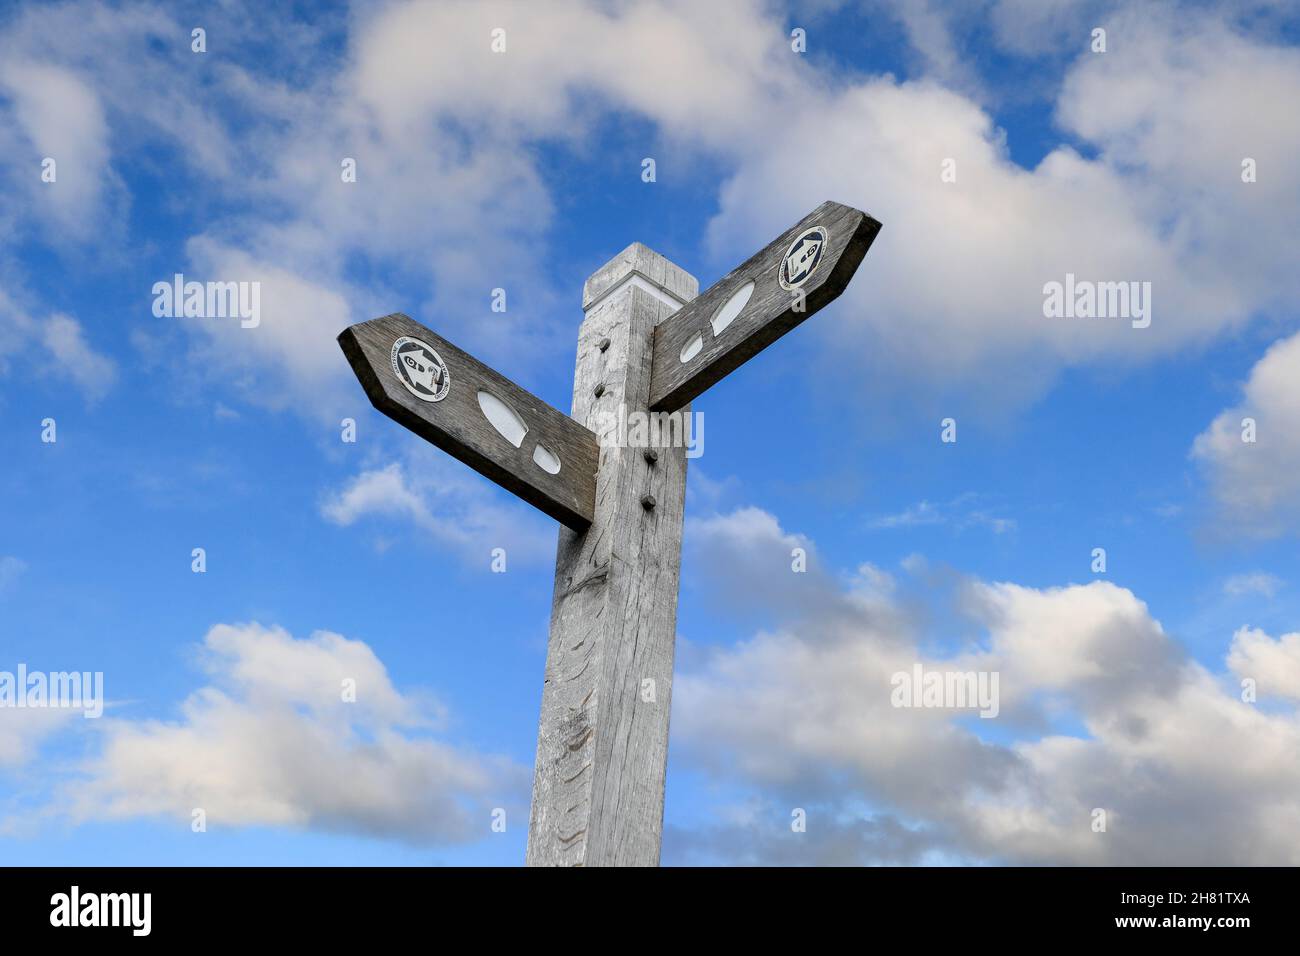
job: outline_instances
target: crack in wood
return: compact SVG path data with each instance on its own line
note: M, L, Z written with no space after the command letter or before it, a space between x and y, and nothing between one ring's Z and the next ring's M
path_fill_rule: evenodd
M608 565L600 565L596 571L586 576L577 584L570 587L564 593L564 597L568 597L581 591L586 588L604 584L607 581L609 572Z

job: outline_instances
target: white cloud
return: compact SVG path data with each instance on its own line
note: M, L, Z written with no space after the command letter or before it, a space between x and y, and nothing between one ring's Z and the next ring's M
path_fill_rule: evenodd
M953 34L954 25L948 21L958 16L958 11L949 5L936 4L926 0L895 0L891 5L902 24L909 42L924 64L926 74L950 87L981 96L982 84L977 75L970 57L959 52Z
M1299 288L1286 240L1300 205L1300 183L1282 174L1249 185L1241 182L1241 159L1249 154L1263 167L1282 169L1300 149L1300 118L1284 104L1300 87L1300 52L1242 37L1212 13L1188 19L1158 8L1136 8L1111 21L1110 53L1090 55L1082 39L1055 106L1064 132L1099 152L1091 159L1062 144L1029 171L1011 161L1000 129L976 102L934 83L870 79L811 97L788 117L785 135L747 152L725 187L711 233L718 261L727 262L753 248L754 237L773 234L825 197L864 207L885 225L853 284L828 317L813 323L830 365L853 380L825 379L854 404L872 403L874 421L891 398L903 414L916 414L916 393L927 410L945 390L959 389L964 400L1003 404L1037 396L1061 368L1099 362L1139 363L1190 345L1197 346L1261 313L1289 311ZM1069 274L1099 280L1152 282L1152 327L1134 330L1127 320L1045 319L1042 287ZM941 182L940 163L956 160L957 182Z
M329 632L319 632L306 639L295 639L281 628L266 628L254 624L242 626L218 625L209 630L204 643L204 664L209 673L225 682L250 703L281 702L315 712L335 712L344 679L354 681L365 693L358 693L354 707L375 720L399 726L418 726L429 722L432 716L394 689L381 662L366 644Z
M14 770L30 762L46 739L67 728L69 724L83 720L81 711L68 708L19 708L7 706L0 708L0 769ZM4 821L0 819L0 832L4 829Z
M759 3L741 2L707 8L683 0L609 8L603 4L565 0L544 6L464 1L446 3L421 2L393 5L363 27L354 51L357 98L389 136L423 132L441 115L452 115L480 128L515 126L533 135L578 137L593 113L582 113L581 96L599 90L613 106L647 115L669 127L707 134L718 143L753 121L735 112L738 106L796 84L789 69L773 68L774 53L790 59L783 31L772 31ZM509 51L498 55L489 49L492 29L505 29ZM428 44L437 38L442 57L428 56Z
M199 236L188 243L190 270L187 281L258 283L259 313L255 323L235 317L210 317L155 320L178 323L194 337L194 348L189 365L201 369L208 380L221 383L248 401L277 409L290 408L304 417L336 420L358 388L335 340L338 333L353 321L345 286L312 278L253 257L241 249ZM158 280L171 282L171 275Z
M860 866L865 859L880 865L902 866L931 864L954 865L960 861L943 852L942 836L906 825L893 816L881 816L866 822L825 814L818 807L800 808L811 812L809 828L803 832L791 831L792 809L775 801L758 801L756 806L747 806L744 822L730 821L699 827L666 826L664 837L663 859L679 864L714 866Z
M342 525L350 525L363 515L374 514L411 518L421 525L430 526L433 522L427 507L419 496L409 489L400 464L393 463L381 469L362 472L351 484L327 502L321 510L328 519Z
M1300 133L1300 123L1278 104L1255 114L1205 97L1174 107L1178 120L1163 120L1169 83L1157 87L1143 75L1145 53L1106 54L1113 65L1104 75L1085 63L1073 74L1060 112L1067 126L1100 143L1103 156L1091 161L1062 146L1029 172L1012 163L990 117L970 101L934 84L873 80L825 98L795 118L787 134L745 163L725 187L712 234L720 259L752 246L754 236L771 234L828 196L867 209L885 227L831 322L817 325L829 349L862 380L862 362L872 362L887 388L935 390L974 382L990 397L1025 398L1042 389L1061 367L1101 360L1141 361L1241 323L1257 310L1277 306L1297 287L1279 240L1299 202L1290 179L1281 176L1256 193L1241 194L1239 155L1230 164L1223 153L1246 140L1273 164L1294 153L1286 137ZM1152 326L1136 330L1125 320L1048 319L1043 316L1043 285L1071 274L1086 279L1152 282ZM1234 54L1222 63L1209 42L1171 44L1164 56L1186 56L1215 83L1300 89L1300 53L1280 54L1257 72L1236 51L1251 46L1225 32L1217 38ZM1216 142L1217 178L1191 155L1208 127ZM1143 104L1127 126L1098 120L1118 100ZM1191 210L1170 181L1195 188L1209 211ZM957 183L941 182L940 163L951 156L957 163ZM1129 142L1149 125L1163 136Z
M1220 413L1194 441L1191 456L1203 469L1222 519L1239 535L1272 536L1300 531L1300 334L1275 343L1254 366L1244 386L1241 403ZM1254 420L1254 441L1248 441L1247 417Z
M555 525L520 502L506 499L507 493L495 490L487 480L441 452L412 445L405 460L365 467L344 486L330 493L321 504L321 515L335 524L348 527L364 520L383 520L403 531L405 539L434 548L451 548L462 561L485 568L494 548L505 548L509 562L533 563L554 558Z
M1300 87L1300 50L1245 37L1212 13L1185 17L1173 9L1133 6L1110 22L1111 50L1103 55L1084 54L1067 79L1058 102L1058 117L1071 131L1101 148L1100 162L1127 181L1132 204L1146 222L1159 224L1160 243L1177 262L1179 279L1193 281L1192 290L1211 296L1203 305L1171 287L1160 293L1166 324L1189 324L1189 334L1232 327L1255 310L1291 309L1300 286L1288 248L1300 199L1300 182L1279 173L1300 150L1300 117L1289 106ZM1256 160L1260 174L1255 183L1242 182L1242 161L1248 157Z
M613 112L644 117L660 137L652 148L665 170L707 153L729 170L709 234L716 263L729 264L828 196L858 205L881 218L886 230L832 318L817 323L829 363L875 383L876 395L847 389L859 403L966 387L989 403L1036 396L1063 367L1101 361L1139 362L1195 344L1293 301L1299 288L1285 242L1300 204L1300 184L1280 172L1300 148L1300 121L1288 104L1300 83L1300 53L1240 34L1211 9L1193 18L1159 7L1054 3L1030 16L1007 0L996 5L998 29L1060 43L1098 10L1107 10L1110 52L1090 55L1082 36L1055 105L1063 133L1100 152L1093 160L1062 144L1030 171L1010 161L1003 134L980 102L937 83L829 75L790 53L772 11L757 2L705 7L687 1L617 6L567 0L542 7L491 3L394 3L356 14L343 56L294 84L238 65L215 74L207 112L189 105L190 74L169 56L151 59L143 77L117 67L102 50L141 49L166 22L131 12L86 12L76 47L84 80L104 103L110 128L132 134L123 148L161 137L240 204L213 220L189 246L197 267L224 248L239 267L282 279L283 302L260 337L196 332L242 371L236 385L264 396L287 386L303 409L355 388L330 348L341 325L400 307L492 360L544 361L572 350L567 328L546 320L568 296L545 265L554 214L550 177L537 146L551 142L582 153L593 130ZM1154 313L1151 329L1132 329L1125 320L1044 319L1042 286L1069 273L1091 279L1151 281ZM892 6L937 77L968 88L952 38L974 20L924 5ZM51 31L67 29L70 13L51 18L24 17L13 32L14 63L60 49ZM504 276L531 303L482 323L487 294ZM169 77L161 104L133 117L141 88L161 71ZM400 301L369 273L427 290L420 302ZM312 39L286 20L287 57L309 57ZM1259 161L1259 182L1240 183L1241 156ZM357 183L340 182L339 161L357 159ZM491 52L490 30L506 29L508 52ZM957 183L940 182L940 162L957 160ZM785 135L770 136L772 117L780 118Z
M74 319L64 314L54 314L41 325L41 342L57 361L55 368L59 377L71 380L91 402L100 399L110 390L117 378L116 364L107 356L98 353L86 343L81 325Z
M438 722L427 702L399 692L367 644L324 631L297 640L282 629L252 624L214 626L204 639L205 665L213 681L187 697L176 720L101 719L101 751L81 768L81 778L68 787L66 812L75 820L164 816L188 823L195 808L205 809L209 827L288 826L433 843L464 842L486 832L492 806L511 805L526 787L526 772L508 761L457 748L428 735ZM356 704L343 701L343 679L356 681Z
M834 585L820 573L820 558L812 542L802 535L785 533L771 514L752 506L728 513L688 517L683 530L687 567L705 569L708 581L684 576L682 588L724 605L730 610L745 609L752 605L754 581L764 581L766 605L792 609L816 606L834 593ZM811 577L791 572L796 549L802 549Z
M873 517L868 522L869 527L879 529L908 528L920 526L950 525L958 531L973 527L985 527L997 535L1016 530L1017 523L1014 519L996 516L985 509L977 506L979 495L965 494L946 502L936 504L924 499L900 512Z
M1300 702L1300 633L1289 633L1273 639L1257 628L1241 628L1234 635L1228 658L1229 668L1239 677L1253 679L1261 697L1276 696Z
M0 374L8 371L7 357L20 350L31 335L35 324L25 310L20 307L13 297L4 287L0 285Z
M907 508L901 512L872 519L869 523L871 527L882 528L905 527L940 524L944 520L937 507L925 500Z
M919 595L874 588L872 603L859 601L854 584L839 586L837 597L801 607L782 593L781 578L810 579L809 586L824 594L829 584L762 560L785 551L790 536L775 523L748 516L746 537L728 533L737 518L695 528L695 536L712 534L716 560L705 566L711 590L742 574L753 605L778 623L733 646L699 649L674 684L674 747L711 779L751 791L772 812L745 823L740 830L787 861L845 862L844 853L776 841L774 831L789 828L788 807L809 807L858 851L853 861L979 860L1037 864L1294 864L1300 860L1300 723L1294 710L1267 713L1237 699L1234 687L1189 659L1132 592L1105 582L1044 589L971 580L958 590L960 617L984 636L948 655L937 653L915 613ZM949 711L893 708L890 677L920 660L926 668L999 672L1002 712L987 722ZM1295 641L1239 638L1229 659L1279 668ZM745 859L735 823L702 832L713 856ZM1094 833L1091 826L1095 807L1108 811L1107 833Z
M0 68L0 107L5 97L12 103L9 111L0 110L0 121L12 121L23 134L25 149L4 158L11 166L8 175L38 212L33 218L51 231L51 240L86 240L96 235L101 224L101 196L113 183L110 166L109 128L98 93L85 78L63 67L23 60L5 60ZM42 181L42 163L47 158L55 160L55 182Z
M1263 571L1257 571L1233 575L1226 579L1223 586L1224 593L1230 597L1237 597L1257 595L1267 598L1272 598L1283 585L1282 580L1276 576Z
M1104 14L1117 4L1108 0L995 0L990 11L990 20L1000 43L1007 49L1022 54L1043 54L1059 52L1062 48L1090 49L1092 27L1107 24Z
M1007 583L975 583L968 594L970 613L985 625L989 634L988 658L1009 671L1007 687L1013 698L1039 690L1066 691L1075 696L1100 694L1125 695L1144 692L1166 679L1173 680L1182 656L1144 604L1129 591L1104 580L1084 585L1039 589Z
M75 318L62 313L55 313L43 319L34 318L19 300L29 298L18 289L12 294L0 288L0 375L27 372L7 360L12 356L22 356L34 349L42 350L34 364L42 373L52 369L53 375L37 376L54 383L54 388L63 389L69 384L79 390L88 402L98 401L113 387L118 375L116 363L107 355L97 351L86 341L83 327Z

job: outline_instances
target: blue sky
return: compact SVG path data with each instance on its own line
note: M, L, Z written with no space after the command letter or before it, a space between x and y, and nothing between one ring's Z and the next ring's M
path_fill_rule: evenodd
M108 708L100 720L0 707L0 861L20 863L516 864L522 862L551 589L555 524L371 410L333 340L346 324L402 310L567 411L583 279L631 241L641 240L709 285L826 198L864 208L885 226L845 296L695 401L706 422L704 454L690 463L664 854L665 863L1295 863L1300 861L1300 631L1295 543L1300 524L1300 369L1296 298L1298 23L1284 5L981 2L953 11L927 4L593 3L549 5L361 4L296 19L257 8L9 4L0 19L0 670L103 671ZM891 709L888 674L913 662L999 670L1004 703L998 720ZM261 282L262 322L154 316L152 286L178 272L197 280ZM1045 317L1042 286L1069 273L1098 281L1150 281L1153 321ZM320 697L351 675L366 689L357 706ZM812 555L807 574L790 571L793 546ZM808 810L808 832L790 832L791 808ZM507 548L508 572L491 573L492 548ZM191 832L192 808L208 810L208 831ZM1107 833L1089 827L1097 807L1112 814ZM1239 440L1242 418L1258 422L1257 442ZM489 51L492 28L506 29L506 52ZM342 418L356 419L357 442L340 441ZM340 180L343 158L357 159L357 182ZM957 442L939 440L945 417L957 420ZM491 832L491 809L506 809L506 832ZM492 289L506 289L507 312L491 311Z

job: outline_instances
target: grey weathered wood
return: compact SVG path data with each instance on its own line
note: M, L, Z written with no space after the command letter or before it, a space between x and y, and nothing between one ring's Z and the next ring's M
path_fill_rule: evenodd
M827 201L656 329L650 402L651 409L669 411L679 408L839 296L850 280L882 225L862 211ZM783 287L778 280L780 265L790 244L803 230L821 225L828 233L820 262L800 288L804 294L803 311L796 311L795 293ZM711 319L733 294L751 280L756 283L750 300L736 319L717 336L712 333ZM699 352L686 362L681 361L683 348L702 332L703 344Z
M584 290L585 318L580 328L572 416L602 434L593 523L584 533L560 528L551 625L544 684L527 855L528 865L657 865L661 838L686 471L685 448L657 448L657 457L640 448L614 447L620 406L629 413L648 410L654 327L697 292L697 280L646 247L635 243L590 277ZM653 681L653 701L644 700L645 681Z
M337 339L373 405L380 411L567 526L580 529L590 526L595 510L597 443L594 433L407 316L399 313L350 326ZM434 347L450 372L450 389L441 401L425 402L408 391L391 368L390 354L394 341L403 335L419 339ZM479 404L478 391L484 390L510 405L528 427L521 446L517 448L488 421ZM533 462L534 451L539 443L560 459L560 471L552 475Z

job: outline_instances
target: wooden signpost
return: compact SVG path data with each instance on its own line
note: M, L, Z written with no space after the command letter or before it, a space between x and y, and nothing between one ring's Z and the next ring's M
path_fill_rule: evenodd
M571 413L566 416L406 316L397 313L347 328L338 340L374 407L561 522L526 860L529 865L657 865L660 851L686 475L685 447L629 448L620 443L619 415L681 412L693 398L841 294L881 227L877 221L855 209L827 201L697 298L696 278L638 242L630 246L586 280Z

